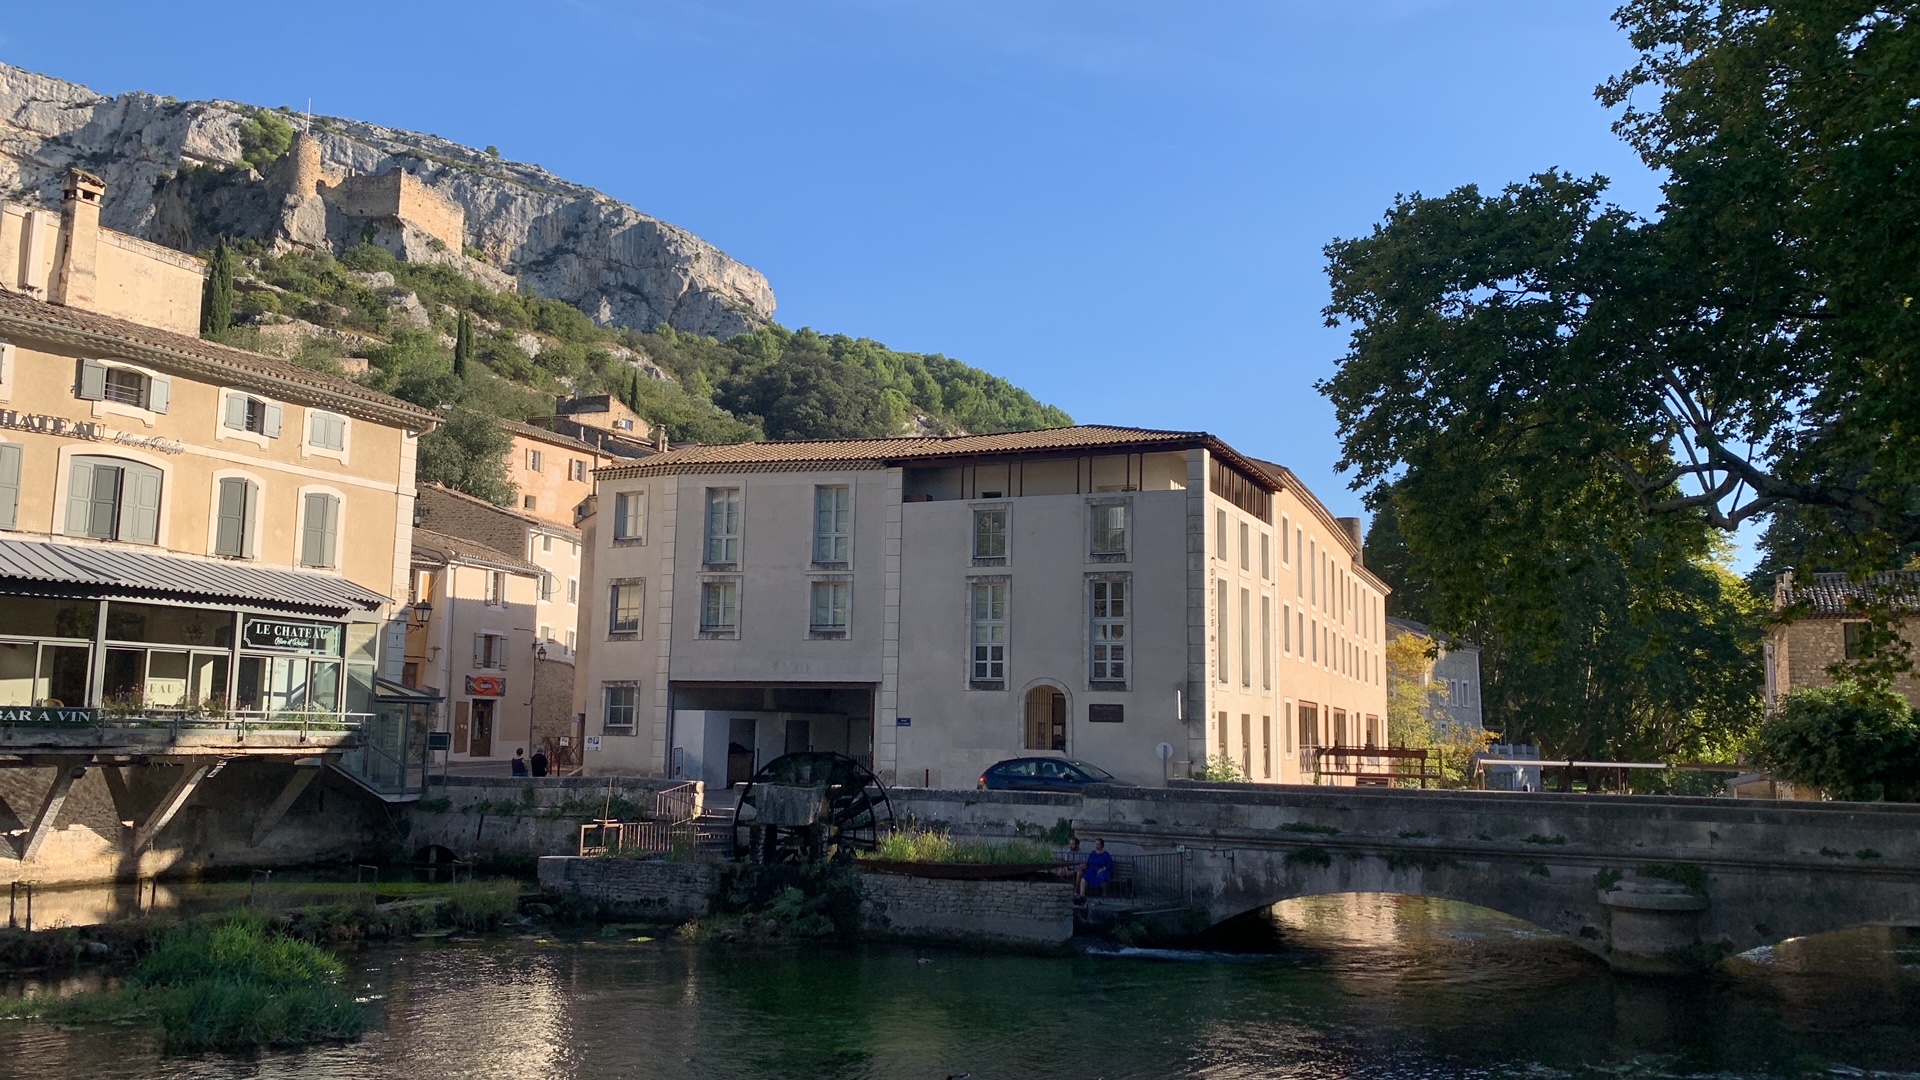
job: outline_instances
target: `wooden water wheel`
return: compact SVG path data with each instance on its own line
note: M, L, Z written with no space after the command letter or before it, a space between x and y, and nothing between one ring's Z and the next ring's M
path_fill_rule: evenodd
M846 755L826 751L787 754L765 764L740 790L734 817L734 857L768 863L797 863L820 859L851 859L856 851L874 849L880 837L893 829L893 815L886 789L868 768Z

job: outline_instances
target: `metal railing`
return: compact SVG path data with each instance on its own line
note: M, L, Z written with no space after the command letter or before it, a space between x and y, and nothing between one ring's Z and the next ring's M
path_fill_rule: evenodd
M1439 762L1427 748L1333 746L1313 748L1315 775L1319 778L1351 778L1357 786L1389 786L1416 784L1420 787L1439 786L1443 779Z
M1114 876L1106 891L1106 895L1135 899L1186 902L1187 893L1184 875L1186 854L1178 851L1115 856ZM1063 863L1073 864L1075 877L1090 853L1062 851L1057 854Z
M7 726L52 729L93 727L98 728L167 730L176 732L189 730L278 731L302 733L359 731L373 714L348 712L243 710L214 712L157 706L148 706L126 711L105 708L87 709L42 710L44 719L9 722Z
M630 855L688 855L698 850L702 838L700 828L692 821L681 822L596 820L580 826L578 852L583 857Z
M654 818L659 821L678 823L690 821L698 815L699 786L692 781L663 789L655 794Z

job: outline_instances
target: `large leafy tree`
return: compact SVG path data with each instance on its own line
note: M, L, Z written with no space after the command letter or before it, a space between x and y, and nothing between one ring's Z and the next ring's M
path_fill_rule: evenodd
M1920 5L1806 0L1633 0L1615 16L1640 52L1640 62L1599 91L1604 102L1626 106L1617 128L1667 179L1660 214L1649 220L1605 203L1606 180L1548 171L1491 194L1469 186L1438 197L1401 197L1371 234L1330 244L1330 323L1351 329L1350 353L1324 386L1347 433L1344 458L1379 509L1388 495L1433 621L1451 630L1476 624L1550 652L1613 592L1596 584L1580 612L1566 606L1567 586L1610 564L1632 626L1647 626L1685 576L1710 566L1708 533L1767 516L1794 539L1794 557L1852 571L1885 567L1920 536L1920 380L1916 380L1914 295L1920 294L1920 116Z

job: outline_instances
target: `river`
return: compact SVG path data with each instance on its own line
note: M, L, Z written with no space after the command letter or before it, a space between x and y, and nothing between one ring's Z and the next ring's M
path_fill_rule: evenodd
M0 1022L0 1077L426 1079L475 1077L905 1080L1048 1078L1462 1077L1920 1075L1920 932L1874 928L1807 939L1733 961L1704 981L1663 984L1616 977L1572 943L1478 908L1418 898L1363 895L1293 900L1223 930L1204 951L1089 954L1053 959L889 946L754 948L632 940L633 932L576 942L525 937L373 948L352 957L353 980L378 1012L378 1028L357 1043L245 1059L161 1057L152 1037L133 1029L62 1030L37 1022Z

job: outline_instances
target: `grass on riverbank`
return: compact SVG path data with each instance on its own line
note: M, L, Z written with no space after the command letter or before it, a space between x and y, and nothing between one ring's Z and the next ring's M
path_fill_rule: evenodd
M863 857L881 861L918 863L971 864L1029 864L1054 862L1057 858L1052 849L1043 844L1023 839L1000 841L971 840L955 841L947 832L910 826L891 833L881 839L872 853Z
M339 960L321 947L289 936L265 914L237 910L183 925L165 933L152 953L139 964L125 986L116 991L58 998L38 996L0 1002L0 1018L36 1017L56 1022L157 1023L169 1052L231 1051L270 1046L297 1045L357 1037L366 1027L365 1011L340 986L343 969Z

